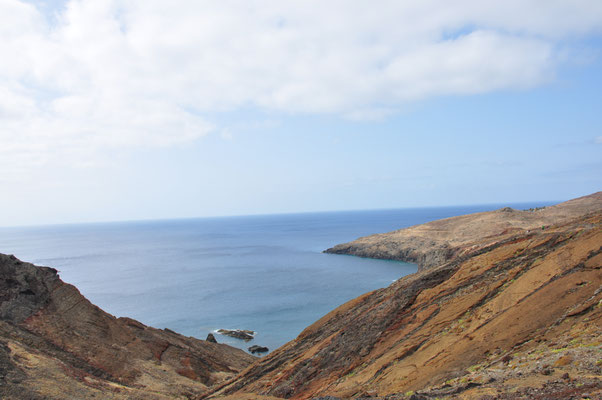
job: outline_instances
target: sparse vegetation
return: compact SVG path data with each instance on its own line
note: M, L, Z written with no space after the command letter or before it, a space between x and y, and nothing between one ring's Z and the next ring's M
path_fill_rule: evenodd
M546 206L541 206L543 207L537 207L533 208L525 209L522 211L532 212L542 210L546 208Z
M552 349L551 352L554 353L559 353L567 349L565 348L560 348L556 349Z
M481 369L482 367L483 366L476 364L478 365L473 365L467 368L467 371L471 373L475 372Z

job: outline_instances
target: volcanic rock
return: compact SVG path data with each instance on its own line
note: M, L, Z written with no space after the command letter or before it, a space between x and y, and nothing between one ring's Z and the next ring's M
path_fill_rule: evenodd
M470 237L471 251L454 251L454 256L398 280L386 288L367 293L337 308L303 331L297 338L262 358L209 396L214 397L252 393L281 398L304 399L331 396L349 400L371 389L387 400L407 399L413 393L440 393L440 398L469 399L518 391L524 397L499 397L508 399L539 398L535 394L561 393L564 399L584 392L602 395L598 349L601 337L602 299L602 192L592 196L565 203L566 207L555 224L551 212L545 219L546 229L527 232L524 227L505 230L497 236L484 235L478 240L475 232L497 231L484 227L476 229L469 222L485 223L488 219L495 225L501 222L497 215L522 215L520 211L493 212L488 218L459 217L468 223L466 236L447 246L457 249L463 248L459 243ZM551 376L542 375L540 365L553 365L566 352L577 361L563 366L560 372L549 370ZM542 383L567 371L573 379L542 388ZM560 208L548 207L531 213L544 213L550 209L560 212ZM583 214L567 219L575 210L575 205Z
M132 399L188 397L202 393L248 366L255 358L241 350L228 346L185 337L171 331L156 329L129 318L116 318L92 304L73 286L63 282L55 269L35 266L11 256L0 254L0 373L5 376L5 384L0 384L0 399L35 399L96 398Z
M248 348L248 349L252 354L259 353L267 352L270 350L266 347L257 345L254 345Z
M217 333L228 336L232 337L246 341L251 341L254 337L255 331L245 330L234 329L236 330L218 329Z

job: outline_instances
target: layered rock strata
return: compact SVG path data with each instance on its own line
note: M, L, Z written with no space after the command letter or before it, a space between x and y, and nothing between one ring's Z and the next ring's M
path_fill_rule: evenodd
M59 277L56 270L25 263L12 256L0 255L0 373L3 379L0 385L0 398L15 399L111 398L143 399L152 398L187 398L203 393L211 386L219 383L239 372L256 359L241 350L224 345L182 336L172 331L155 329L128 318L116 318L90 303L74 286L64 283Z
M498 239L488 238L469 254L455 256L453 260L403 278L387 288L365 294L339 307L306 329L295 339L254 364L235 379L216 389L211 397L243 398L247 393L283 398L304 399L329 396L345 399L374 397L390 399L469 398L510 393L522 387L525 393L545 392L543 385L573 393L601 393L600 374L602 278L602 212L595 212L569 221L528 232L521 230ZM571 357L569 362L560 360L565 355Z

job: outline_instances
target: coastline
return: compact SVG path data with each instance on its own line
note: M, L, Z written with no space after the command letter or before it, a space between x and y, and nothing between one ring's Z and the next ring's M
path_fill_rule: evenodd
M350 242L338 244L324 251L325 253L350 255L367 258L402 261L418 264L420 270L434 267L480 250L483 246L515 236L521 235L537 229L543 229L547 226L568 221L579 216L598 211L602 200L602 191L593 194L553 205L522 210L505 207L492 211L452 217L385 233L380 233L362 237Z
M589 197L596 203L593 211L583 206L583 198L572 202L582 215L570 217L562 204L551 210L558 215L557 222L537 229L522 226L474 241L475 232L466 221L483 221L483 215L515 220L515 211L506 209L460 217L465 235L454 239L468 250L439 265L425 268L345 302L305 328L296 338L258 359L232 347L180 335L169 329L155 329L128 317L115 318L84 298L76 288L61 281L55 269L27 264L11 256L0 256L1 277L0 282L0 362L10 384L0 389L5 398L16 398L16 393L28 393L32 399L40 393L50 398L78 397L87 398L110 392L114 398L145 399L150 392L158 397L243 399L250 392L256 399L308 399L329 396L339 399L371 398L385 400L480 398L495 393L508 400L515 394L525 397L602 394L602 367L598 362L602 292L602 198L600 192ZM434 223L457 229L458 216ZM500 229L496 222L487 228ZM237 326L252 327L242 321ZM404 231L416 232L417 226Z

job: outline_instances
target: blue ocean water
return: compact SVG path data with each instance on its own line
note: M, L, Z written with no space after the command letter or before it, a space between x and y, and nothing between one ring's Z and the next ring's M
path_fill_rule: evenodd
M446 217L500 208L508 204L475 206L232 217L132 222L127 222L0 228L0 252L14 254L22 260L56 268L64 281L74 284L88 299L113 315L130 317L157 328L168 328L188 336L204 339L208 333L220 328L250 329L257 332L255 339L249 343L216 334L217 341L244 348L256 343L274 349L294 338L306 327L337 306L363 293L387 286L396 279L416 271L416 265L399 262L367 259L321 253L325 249L361 236L393 230ZM511 204L518 209L547 205L543 203Z

